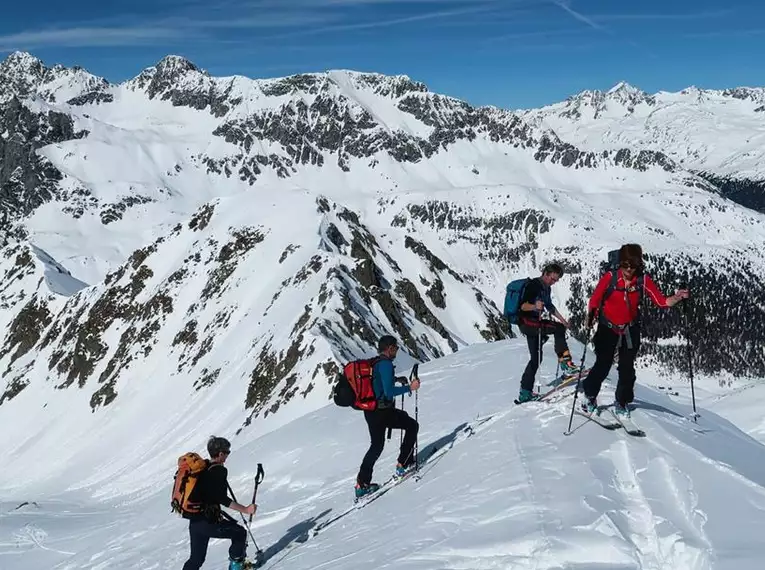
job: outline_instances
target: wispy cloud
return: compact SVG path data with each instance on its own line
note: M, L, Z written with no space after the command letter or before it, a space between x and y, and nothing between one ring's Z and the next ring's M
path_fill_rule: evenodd
M382 19L364 22L356 22L297 30L283 34L269 36L264 39L281 39L334 32L361 30L388 27L429 20L455 17L465 15L491 11L495 6L485 4L479 7L460 9L434 11L391 19Z
M320 25L339 20L336 16L314 12L272 12L264 14L243 14L238 17L228 17L219 19L185 16L179 16L160 20L159 24L190 29L230 28L251 29L298 28L306 26Z
M550 0L556 5L576 19L595 29L603 31L607 31L607 29L599 23L575 10L571 6L570 0Z
M667 21L679 21L709 19L720 18L735 12L729 9L722 9L724 10L709 11L694 13L633 13L594 15L589 16L589 19L597 22L620 21L638 21L642 20L653 21L669 20Z
M725 30L712 30L704 32L694 32L681 34L681 37L686 38L697 38L720 37L738 37L764 35L765 33L765 28L753 28L749 29Z
M62 29L52 29L22 32L0 36L0 51L7 52L19 49L30 49L54 45L58 46L79 47L118 46L133 45L137 43L148 44L159 44L185 37L181 30L165 27L95 27L80 26Z
M491 44L504 41L517 39L524 40L536 38L573 36L580 35L584 33L592 33L585 30L579 29L566 29L562 30L543 30L524 32L512 32L489 37L485 38L482 43Z

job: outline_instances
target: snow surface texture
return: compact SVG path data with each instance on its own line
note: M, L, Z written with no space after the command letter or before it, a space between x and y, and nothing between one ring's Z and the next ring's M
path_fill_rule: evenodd
M326 568L495 569L555 568L684 569L754 570L761 567L760 539L765 530L764 447L706 408L696 424L691 419L687 392L674 398L641 385L637 391L633 418L649 435L634 439L622 431L609 432L575 414L573 434L566 437L573 387L562 401L513 406L518 382L507 374L524 366L528 354L523 340L512 340L471 347L419 368L423 386L418 396L421 454L433 447L452 449L422 469L423 480L408 480L377 500L312 536L311 528L351 505L355 475L369 439L361 413L329 405L262 436L254 430L232 438L233 452L227 464L232 487L242 502L250 495L257 462L263 463L266 475L258 493L259 510L252 524L252 532L268 559L264 567L285 570ZM114 432L98 438L70 436L54 415L33 427L22 412L14 418L22 429L0 443L0 454L16 458L1 470L0 567L9 570L43 568L74 570L180 568L188 554L187 523L169 512L169 495L176 457L187 450L201 451L210 433L230 435L235 425L208 405L198 415L183 414L184 406L137 394L146 414L141 433L135 431L135 418L113 415L106 429ZM395 432L376 466L375 480L384 481L392 471L400 435ZM228 542L212 540L205 567L224 567ZM539 370L542 384L555 377L550 359ZM600 402L609 404L614 387L606 383ZM414 414L415 397L405 398L405 409ZM79 422L95 426L94 417L80 416ZM63 449L78 456L76 462L62 455ZM572 342L573 351L581 355L581 346Z

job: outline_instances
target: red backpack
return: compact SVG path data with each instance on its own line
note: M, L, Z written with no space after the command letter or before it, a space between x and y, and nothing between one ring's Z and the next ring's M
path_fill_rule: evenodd
M363 359L350 362L344 366L342 374L338 374L333 396L335 404L342 407L351 407L356 410L371 411L377 409L377 399L373 387L373 367L380 358L375 357L370 359Z

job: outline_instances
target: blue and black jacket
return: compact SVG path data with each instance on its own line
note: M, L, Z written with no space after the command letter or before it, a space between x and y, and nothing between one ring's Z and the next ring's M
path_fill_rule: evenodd
M378 409L394 407L394 397L412 392L408 385L396 386L395 381L394 365L391 359L382 356L375 364L373 368L373 388L378 401Z

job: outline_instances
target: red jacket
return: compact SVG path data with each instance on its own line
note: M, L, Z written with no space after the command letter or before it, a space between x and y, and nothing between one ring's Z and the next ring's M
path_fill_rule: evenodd
M630 292L615 291L606 299L603 309L604 317L611 323L615 325L624 325L630 323L638 317L638 305L642 291L635 286ZM612 275L609 270L599 281L590 299L587 312L595 310L596 315L602 299L612 279ZM661 293L654 282L648 275L644 275L644 288L647 295L658 307L668 308L666 297ZM620 268L617 273L617 288L622 289L626 286L622 271ZM636 275L630 285L634 286L638 284ZM627 296L629 300L629 308L627 302Z

